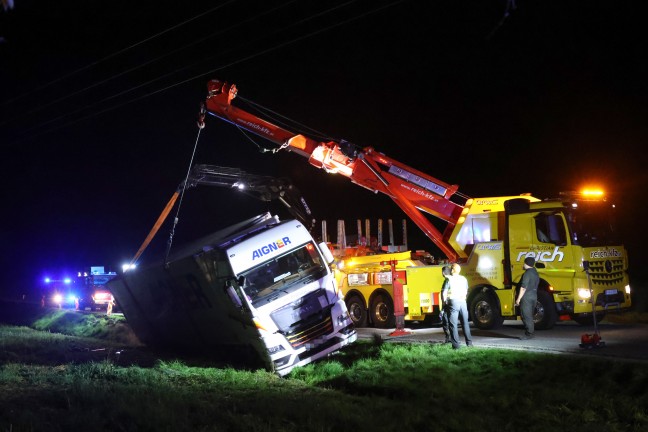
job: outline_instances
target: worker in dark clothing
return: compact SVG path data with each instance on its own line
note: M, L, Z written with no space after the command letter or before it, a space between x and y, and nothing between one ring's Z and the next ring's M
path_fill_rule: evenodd
M515 305L520 307L521 317L524 325L525 333L520 339L525 340L534 338L534 322L533 317L535 308L537 301L537 290L539 282L539 276L535 267L535 259L532 257L525 258L523 266L525 271L520 282L519 292L516 300Z
M444 276L444 280L442 286L440 295L441 297L441 306L440 315L442 327L445 337L444 343L450 343L449 318L448 294L449 282L448 277L451 273L451 266L444 266L442 269L442 275Z

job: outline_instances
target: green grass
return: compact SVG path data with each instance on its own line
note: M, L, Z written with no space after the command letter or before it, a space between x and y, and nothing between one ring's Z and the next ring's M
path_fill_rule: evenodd
M379 339L357 342L328 359L296 369L284 379L264 371L247 371L149 352L141 346L126 344L112 332L116 326L104 323L110 329L96 333L103 338L84 336L97 325L90 316L80 320L74 325L60 323L66 318L56 314L38 321L43 330L22 326L0 326L0 432L89 430L96 431L387 431L543 431L559 429L573 431L642 431L648 429L648 367L643 363L481 348L453 351L448 345L432 344L386 343ZM82 336L63 335L50 330L57 325Z

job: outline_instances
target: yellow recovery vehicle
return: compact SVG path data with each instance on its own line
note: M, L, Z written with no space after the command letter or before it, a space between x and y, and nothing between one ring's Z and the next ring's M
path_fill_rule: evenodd
M519 313L514 306L515 293L522 274L524 257L533 256L541 279L535 316L537 329L551 328L557 320L572 319L583 324L599 321L608 310L623 311L631 306L627 253L616 233L611 217L614 207L603 197L584 194L566 194L557 199L543 200L527 195L478 198L470 198L458 192L458 186L448 184L393 159L369 147L362 148L343 140L321 141L283 128L232 105L238 91L237 86L213 79L208 85L208 94L201 117L211 114L266 139L278 146L273 152L284 150L306 157L310 164L331 174L338 174L375 193L380 192L389 196L441 251L452 262L460 262L470 285L468 302L471 319L477 328L488 329L501 325L504 319L518 319ZM353 320L358 327L369 325L386 328L402 328L404 320L421 320L438 313L442 265L426 265L405 253L385 254L343 258L338 268L338 280ZM426 213L445 223L443 233L427 218Z
M519 315L514 306L516 287L524 271L522 264L527 255L535 258L541 279L535 316L536 325L541 329L551 328L558 320L573 320L584 325L601 320L609 309L616 311L625 310L631 305L626 252L609 222L613 208L603 197L593 198L583 194L572 193L555 200L540 200L527 196L498 197L469 200L466 205L464 219L458 222L449 236L451 245L462 253L462 272L467 278L471 288L468 299L471 320L477 328L488 329L501 325L504 319L517 319ZM396 261L395 282L403 285L405 314L404 320L421 321L438 312L440 286L443 280L438 265L425 265L409 252L394 253L342 258L338 278L348 309L358 327L373 325L380 328L394 328L393 303L394 293L389 262ZM596 316L592 316L592 297L595 302Z

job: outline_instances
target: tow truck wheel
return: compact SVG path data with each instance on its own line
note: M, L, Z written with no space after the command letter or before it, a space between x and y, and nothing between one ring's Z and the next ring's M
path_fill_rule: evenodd
M371 303L371 314L373 323L375 328L385 329L395 327L395 319L393 302L389 296L385 294L380 294L375 296Z
M545 291L538 291L537 296L537 301L533 317L536 329L545 330L553 328L557 320L557 311L551 295Z
M475 326L480 329L491 329L499 327L503 324L503 318L500 311L499 306L493 296L487 293L481 292L475 296L470 307L470 315Z
M368 318L367 315L367 311L363 300L357 295L354 295L346 299L346 305L351 319L355 326L359 328L363 327L367 327Z

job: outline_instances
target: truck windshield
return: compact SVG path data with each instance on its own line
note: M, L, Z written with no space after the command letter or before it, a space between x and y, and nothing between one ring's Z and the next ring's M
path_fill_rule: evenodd
M244 278L243 290L254 306L258 307L268 302L281 297L293 291L314 280L321 278L327 272L321 257L313 243L308 243L283 255L266 262L242 274Z
M577 207L572 207L569 213L569 218L572 229L572 238L574 243L586 247L592 247L621 244L620 234L617 228L615 214L613 206L603 201L598 201L586 202L579 202Z

